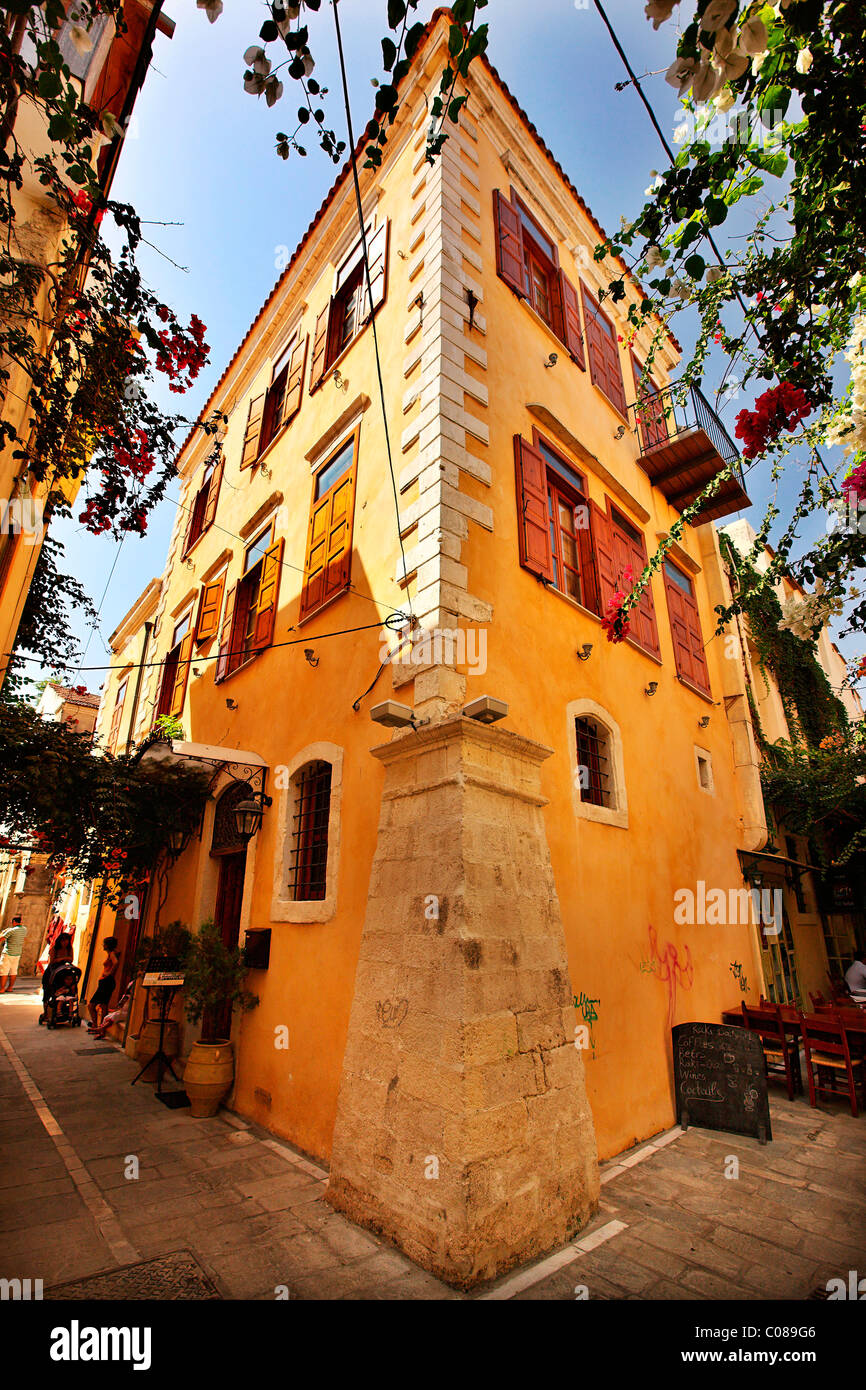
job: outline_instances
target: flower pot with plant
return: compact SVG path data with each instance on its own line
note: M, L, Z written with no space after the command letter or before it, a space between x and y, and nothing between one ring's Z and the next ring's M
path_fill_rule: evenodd
M215 1114L221 1101L231 1087L233 1076L233 1056L231 1043L228 1037L232 1009L237 1006L245 1012L255 1007L260 1000L245 988L247 970L239 946L229 947L223 942L220 929L208 920L192 939L185 964L185 1009L188 1019L194 1023L201 1022L201 1037L192 1047L184 1073L184 1084L191 1103L191 1114L196 1117L208 1117Z

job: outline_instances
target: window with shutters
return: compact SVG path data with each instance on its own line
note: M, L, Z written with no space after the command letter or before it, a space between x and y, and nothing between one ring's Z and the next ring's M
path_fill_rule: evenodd
M565 346L576 363L584 369L584 345L577 291L560 266L557 247L512 188L510 200L498 190L494 190L494 214L498 274L518 296L525 300Z
M260 532L245 550L243 575L229 593L226 602L215 679L218 683L246 664L272 642L279 595L279 585L282 563L283 539L273 540L274 522Z
M608 502L609 510L608 540L612 550L613 570L616 588L628 594L633 581L637 580L647 563L646 545L642 533L614 507ZM637 605L629 613L630 634L628 640L637 644L656 658L660 658L660 648L651 582L643 590Z
M617 335L613 325L601 309L598 300L582 281L581 283L591 379L621 415L626 416L626 405Z
M667 558L664 562L664 578L677 674L679 678L706 696L710 696L710 684L698 609L691 579Z
M188 522L183 554L187 554L213 522L216 512L224 465L221 455L213 454L205 464L201 481L192 499L188 515Z
M300 408L307 351L308 335L295 333L273 364L271 384L265 396L258 449L260 454L264 452L282 430L293 418Z
M112 753L116 752L128 683L128 676L124 676L118 684L112 716L108 741L108 751Z
M317 317L313 338L309 391L315 391L328 371L348 348L385 300L387 287L389 224L388 219L376 227L365 230L369 285L364 260L364 246L360 238L338 267L335 288L328 303Z
M156 713L156 717L168 716L178 718L182 712L188 678L192 646L192 610L190 609L174 626L171 647L164 660L163 673Z
M566 711L572 781L572 797L574 810L579 819L627 828L628 818L622 739L619 726L607 710L591 699L585 697L569 702Z
M583 476L535 430L531 444L520 436L515 437L518 513L518 532L521 564L570 598L598 613L598 586L592 540L590 509Z
M338 447L314 477L299 619L304 620L347 590L351 581L351 561L359 427L351 437Z
M195 641L200 645L212 639L218 630L226 577L224 570L218 577L207 582L202 585L196 622Z

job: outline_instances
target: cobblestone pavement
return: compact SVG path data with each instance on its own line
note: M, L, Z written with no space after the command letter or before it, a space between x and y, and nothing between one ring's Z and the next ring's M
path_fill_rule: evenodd
M46 1288L181 1251L190 1252L223 1297L271 1299L285 1286L293 1299L453 1299L463 1297L331 1209L323 1199L327 1171L258 1127L224 1111L208 1121L162 1107L147 1084L129 1085L135 1067L120 1049L102 1051L83 1028L48 1031L36 1026L39 1009L32 982L20 981L14 995L0 1001L0 1277L42 1279ZM801 1099L791 1105L784 1096L772 1101L773 1142L762 1149L754 1140L702 1130L670 1131L604 1166L601 1208L596 1219L567 1248L472 1295L486 1299L804 1299L832 1278L866 1273L866 1115L854 1120L841 1101L813 1109ZM139 1177L130 1181L130 1156L138 1159Z

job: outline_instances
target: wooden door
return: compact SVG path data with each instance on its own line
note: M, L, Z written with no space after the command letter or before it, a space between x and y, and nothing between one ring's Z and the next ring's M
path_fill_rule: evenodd
M232 949L238 945L246 862L246 849L239 852L225 854L220 857L219 875L214 920L220 931L223 943L227 948ZM231 1007L228 1003L217 1011L216 1024L216 1037L229 1038L231 1026Z

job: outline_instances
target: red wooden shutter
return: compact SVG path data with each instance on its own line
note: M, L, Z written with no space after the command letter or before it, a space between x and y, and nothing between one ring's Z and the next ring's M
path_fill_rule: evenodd
M554 576L550 529L546 465L541 452L517 434L514 439L519 551L521 564L533 573L552 581Z
M196 642L201 643L213 637L217 631L225 580L225 573L218 579L202 587L196 626Z
M512 205L498 189L493 192L496 247L496 258L497 272L504 281L522 297L526 295L524 266L522 227L519 216Z
M288 370L288 377L282 424L287 423L300 409L309 335L305 334L302 340L295 345L291 357Z
M237 584L228 591L220 638L220 644L215 677L215 682L221 681L229 673L233 635L233 624Z
M652 590L650 582L643 591L636 607L631 610L632 632L636 640L655 656L660 656L660 646ZM633 537L625 536L629 555L628 562L631 566L635 582L648 563L644 541L638 541ZM627 592L629 586L623 586Z
M220 457L214 467L209 486L203 521L202 531L206 529L213 523L216 513L220 488L224 470L224 459Z
M258 457L265 397L264 393L254 398L250 402L240 465L241 469L252 466Z
M627 411L616 333L607 319L608 331L602 326L594 315L602 313L598 301L581 281L584 303L586 332L592 382L600 388L614 406L625 416Z
M564 341L570 354L581 369L585 371L585 362L583 338L578 297L576 290L560 268L559 274L563 306L564 322Z
M607 616L609 602L617 588L618 573L613 545L610 522L607 512L593 500L591 504L593 537L599 593L599 611L601 616Z
M376 230L366 245L369 268L373 313L386 298L389 229L390 223L387 219ZM362 278L362 308L361 321L366 322L370 316L370 308L371 296L367 289L366 273Z
M675 654L677 673L705 693L710 694L709 679L697 606L691 593L687 593L665 572L665 586Z
M601 615L602 611L600 599L599 585L592 542L591 517L589 502L580 503L576 510L575 522L578 547L581 579L584 606Z
M269 547L262 559L262 572L256 605L256 614L252 645L256 651L270 645L273 639L279 591L284 539L280 538Z
M193 637L190 631L181 641L174 683L169 710L170 717L178 717L182 714L189 673Z
M326 368L326 357L328 338L328 329L331 307L331 300L326 308L321 311L316 320L313 338L309 392L313 392L321 382Z

